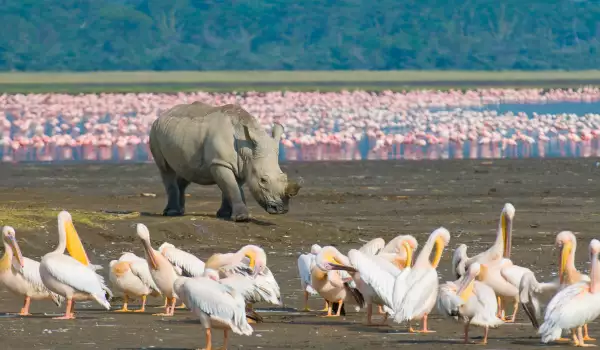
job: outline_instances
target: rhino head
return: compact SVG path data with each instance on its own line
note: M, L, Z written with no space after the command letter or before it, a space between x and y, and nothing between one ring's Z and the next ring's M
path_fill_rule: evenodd
M246 182L254 198L264 210L271 214L284 214L288 212L290 198L296 196L301 188L301 184L294 181L289 180L287 176L281 169L279 165L279 142L284 130L282 125L275 123L271 137L262 130L257 130L251 127L244 126L245 138L250 142L252 150L252 154L246 163L247 170L246 177Z

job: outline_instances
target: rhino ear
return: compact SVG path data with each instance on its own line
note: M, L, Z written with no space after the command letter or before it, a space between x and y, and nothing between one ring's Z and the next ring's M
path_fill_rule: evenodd
M272 136L275 141L279 142L282 135L284 131L284 127L280 124L278 123L274 123L272 130Z
M246 140L252 143L253 150L254 148L255 150L258 144L258 139L256 134L252 128L248 128L248 126L244 125L243 127Z

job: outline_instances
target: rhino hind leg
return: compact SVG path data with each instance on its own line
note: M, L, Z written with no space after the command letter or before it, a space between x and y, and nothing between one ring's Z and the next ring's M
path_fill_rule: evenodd
M243 192L241 192L241 188L236 179L231 169L222 166L216 165L211 167L211 171L214 179L222 192L222 203L221 207L217 213L217 217L226 218L230 218L234 221L249 221L249 214L246 206L244 202ZM229 213L229 217L225 215Z
M170 169L166 170L160 169L160 172L167 195L168 199L167 204L163 212L163 216L179 216L183 215L183 209L180 205L180 192L176 173Z

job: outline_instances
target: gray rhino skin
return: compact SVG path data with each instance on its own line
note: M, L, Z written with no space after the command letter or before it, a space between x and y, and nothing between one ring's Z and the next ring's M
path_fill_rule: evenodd
M216 217L230 218L236 221L247 221L249 217L242 185L246 183L257 202L270 214L283 214L289 211L289 199L298 193L300 185L287 179L287 175L282 172L278 164L279 142L284 127L276 123L273 128L272 137L267 134L253 117L239 105L212 106L199 102L177 105L161 114L152 125L150 133L150 150L159 169L168 198L167 204L163 212L164 216L176 216L183 215L185 211L185 190L190 183L205 185L218 185L222 193L222 203Z

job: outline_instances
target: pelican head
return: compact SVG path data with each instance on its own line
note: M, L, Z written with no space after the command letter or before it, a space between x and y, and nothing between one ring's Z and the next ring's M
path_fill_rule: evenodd
M564 281L565 276L565 272L571 256L574 252L576 247L576 239L574 234L570 231L561 231L556 237L556 246L560 249L559 258L559 282L562 284Z
M262 248L255 245L246 245L240 249L239 253L242 254L243 258L248 259L248 265L253 271L254 276L264 271L266 267L267 261L267 257L265 252Z
M600 253L600 241L596 239L592 239L590 242L589 248L590 254L591 255L597 258L597 257Z
M473 291L475 278L480 274L481 266L478 262L471 264L457 292L457 294L462 300L466 302L472 295Z
M67 250L70 256L77 260L84 265L89 266L90 262L77 232L74 226L71 214L66 211L61 211L58 215L59 240L65 242Z
M138 236L141 240L148 259L149 266L156 271L158 268L158 264L155 255L155 253L151 245L150 238L150 234L148 228L143 223L138 223L136 226L136 232Z
M13 250L14 257L21 268L24 267L24 260L19 246L16 240L16 234L14 228L10 226L4 226L2 230L4 242Z
M437 268L441 259L442 254L445 247L449 244L450 238L450 233L445 227L441 227L432 232L431 237L435 239L435 255L432 264L431 264L433 268Z
M321 246L317 244L313 244L311 247L311 254L316 255L320 252L322 248L321 247Z
M512 233L513 221L515 213L515 207L510 203L506 203L503 208L501 216L500 229L501 229L504 245L504 257L508 258L510 257L512 242Z
M332 246L327 246L322 248L322 249L316 257L316 264L318 268L324 271L337 270L343 270L355 272L356 270L350 266L348 258L341 254L338 249Z

